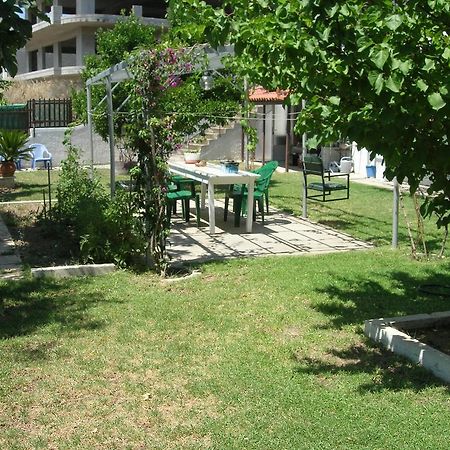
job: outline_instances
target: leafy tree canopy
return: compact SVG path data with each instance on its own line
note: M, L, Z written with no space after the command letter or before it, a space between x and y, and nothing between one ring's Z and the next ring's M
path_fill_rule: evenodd
M0 69L6 69L11 76L15 76L17 72L16 52L26 44L27 40L31 38L32 32L32 25L30 21L20 16L23 9L27 9L29 13L37 16L43 20L49 20L37 6L35 0L3 0L0 3ZM44 5L48 2L45 0Z
M450 2L443 0L307 0L224 0L221 7L215 8L199 0L171 1L171 18L177 34L189 39L203 33L211 44L234 43L236 54L234 68L255 84L260 84L270 89L283 88L292 91L291 102L298 104L303 97L308 105L298 118L295 131L310 135L309 145L313 146L342 137L348 137L374 152L383 155L387 166L386 176L391 179L396 175L400 181L407 178L413 192L426 175L431 179L430 197L424 210L428 213L436 212L439 226L450 223L450 163L448 138L450 130L450 41Z

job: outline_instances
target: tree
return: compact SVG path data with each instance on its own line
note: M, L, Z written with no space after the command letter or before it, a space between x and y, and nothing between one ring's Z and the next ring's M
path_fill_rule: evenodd
M23 9L27 9L29 13L35 15L43 20L48 20L47 16L37 6L35 0L3 0L0 4L0 69L6 69L11 76L15 76L17 72L16 52L21 48L25 46L26 42L31 38L32 32L32 25L30 21L20 16ZM44 5L48 2L44 1Z
M202 32L212 44L234 43L236 55L233 67L252 82L270 89L283 88L292 91L291 102L298 104L302 98L307 100L307 106L298 117L296 131L309 133L311 146L342 137L348 137L384 157L387 166L386 175L390 180L396 175L400 182L407 177L413 193L425 176L430 178L429 198L422 212L438 214L438 225L447 227L450 221L450 162L448 137L450 133L450 48L449 44L450 4L447 0L249 0L225 0L219 9L198 0L171 1L171 18L181 37L185 31L187 36ZM197 23L197 30L193 32L192 23Z

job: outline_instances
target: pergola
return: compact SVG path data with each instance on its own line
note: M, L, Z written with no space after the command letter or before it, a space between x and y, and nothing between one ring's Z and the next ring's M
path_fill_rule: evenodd
M104 85L106 88L106 94L96 107L106 101L107 105L108 127L108 138L110 153L110 173L111 195L114 195L115 185L115 150L114 127L114 112L112 95L117 86L123 81L131 79L133 75L130 70L130 60L125 60L103 71L86 81L88 126L89 134L89 147L91 163L91 167L93 167L94 155L92 114L93 114L92 101L92 87L96 85ZM224 68L222 61L223 56L234 56L234 46L230 45L221 47L214 49L207 45L192 47L191 51L197 53L199 56L204 55L207 62L206 68L202 65L198 64L192 68L191 72L176 75L182 75L200 70L211 71L213 72ZM128 96L123 103L115 110L119 111L125 105L129 98Z
M94 155L92 113L92 86L99 85L104 85L106 88L106 94L99 104L106 100L107 105L109 142L110 154L110 173L111 195L114 195L115 185L115 153L113 105L112 94L117 86L123 81L130 79L132 75L129 69L130 61L123 61L103 71L86 81L88 122L91 165L93 168ZM206 44L201 46L193 47L191 51L203 52L207 61L207 67L195 66L191 72L203 69L207 71L213 71L223 69L222 57L234 55L234 45L225 46L215 49ZM398 239L399 186L395 177L394 182L392 247L397 247ZM284 91L279 91L274 97L262 102L263 106L268 103L275 104L282 104L288 94ZM288 172L289 143L290 131L287 123L286 128L285 168ZM303 216L306 218L307 214L305 187L303 190ZM306 135L303 135L303 141L302 146L304 155L306 150ZM258 96L248 98L248 100L258 104ZM128 97L119 107L118 110L128 101ZM265 148L263 148L263 163L265 158ZM263 144L265 147L265 139Z

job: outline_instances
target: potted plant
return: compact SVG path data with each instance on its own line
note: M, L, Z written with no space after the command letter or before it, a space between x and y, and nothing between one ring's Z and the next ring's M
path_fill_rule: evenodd
M29 147L24 147L29 138L27 134L19 130L0 130L0 156L2 160L0 163L0 174L4 177L12 177L14 174L16 169L16 165L15 161L20 158L29 159Z
M185 162L189 164L194 164L199 162L200 160L200 155L201 149L194 149L188 148L190 149L186 149L183 153Z

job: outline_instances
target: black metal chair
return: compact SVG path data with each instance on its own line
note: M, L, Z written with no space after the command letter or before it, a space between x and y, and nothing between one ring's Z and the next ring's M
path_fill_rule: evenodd
M317 201L325 202L332 201L345 200L349 199L350 184L349 183L349 173L332 173L329 171L324 171L322 161L319 157L313 156L306 156L302 162L303 170L304 183L306 191L306 198ZM338 177L345 178L345 183L341 183L332 181L330 180ZM312 194L308 192L312 190L321 192L318 194ZM311 182L311 177L308 182L309 176L314 176L315 180ZM343 195L335 194L336 193L342 193Z

